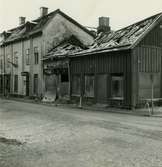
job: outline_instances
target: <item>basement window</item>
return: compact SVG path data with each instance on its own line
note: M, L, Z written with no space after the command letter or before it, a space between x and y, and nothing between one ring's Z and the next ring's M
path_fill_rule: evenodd
M76 96L80 96L81 88L81 84L80 86L81 82L80 84L81 78L80 80L80 75L74 75L72 78L72 95Z
M121 75L113 75L112 78L112 90L111 88L112 92L111 90L111 95L113 99L123 99L123 76Z
M94 97L94 75L86 75L85 78L85 96L88 97Z

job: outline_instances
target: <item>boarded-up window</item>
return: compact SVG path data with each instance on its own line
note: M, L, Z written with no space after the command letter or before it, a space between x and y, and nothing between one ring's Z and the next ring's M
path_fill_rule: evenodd
M34 74L34 94L37 95L38 95L38 74Z
M14 75L14 92L17 93L18 91L18 75Z
M72 79L72 95L80 95L80 88L81 90L80 81L80 75L74 75Z
M112 98L123 98L123 76L114 76L116 75L112 76L112 92L111 95L112 93Z
M154 98L160 98L160 93L161 81L161 77L160 75L162 74L158 73L152 73L153 77L154 78L151 78L151 74L149 73L139 73L139 97L142 99L151 99L152 95L152 83L153 85L153 94ZM152 82L153 80L153 84Z
M94 97L94 75L86 75L85 78L85 96L88 97Z

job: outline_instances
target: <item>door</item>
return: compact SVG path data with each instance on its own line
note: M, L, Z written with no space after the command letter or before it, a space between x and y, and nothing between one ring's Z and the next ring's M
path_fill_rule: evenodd
M108 95L107 90L107 77L108 79L107 74L99 74L101 75L97 75L96 86L97 101L97 103L107 103L107 98L108 96L107 93Z
M25 96L29 96L29 76L27 75L25 76L23 76L23 93Z
M5 75L5 95L8 95L10 92L10 75Z

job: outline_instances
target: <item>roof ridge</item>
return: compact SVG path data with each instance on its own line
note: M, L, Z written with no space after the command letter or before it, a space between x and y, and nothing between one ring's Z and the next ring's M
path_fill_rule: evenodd
M121 30L125 29L129 27L140 23L152 18L155 17L162 15L162 12L159 13L154 15L152 15L150 16L141 20L127 26L119 29L113 32L117 32Z

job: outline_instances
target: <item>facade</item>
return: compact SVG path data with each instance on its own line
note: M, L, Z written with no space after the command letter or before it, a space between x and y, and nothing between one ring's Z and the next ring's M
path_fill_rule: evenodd
M161 100L162 96L162 26L162 13L155 15L150 17L146 19L122 29L114 32L104 33L100 33L91 48L76 54L72 55L70 60L71 86L71 98L76 99L81 98L87 102L87 100L96 103L104 103L111 106L116 106L128 108L132 108L140 106L143 102L152 98L157 100Z
M48 53L53 47L58 45L62 41L74 34L80 41L86 45L92 44L94 39L93 35L84 27L71 18L61 11L59 9L55 11L48 14L48 9L44 7L40 8L41 13L40 17L34 20L25 22L25 18L20 16L20 22L19 26L9 30L6 32L1 33L0 44L0 64L1 62L0 71L0 93L7 95L30 96L40 96L44 95L45 89L45 83L43 73L43 64L42 60L44 56L48 54Z
M53 101L58 98L61 99L69 99L70 91L70 67L69 54L70 56L73 52L74 53L87 49L87 46L82 43L76 36L73 35L63 41L58 45L51 50L50 50L48 54L44 57L43 62L45 85L45 94L44 98L49 101L49 100L53 100Z

